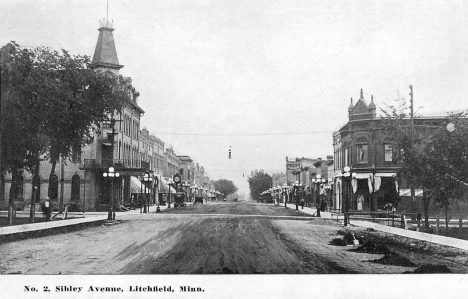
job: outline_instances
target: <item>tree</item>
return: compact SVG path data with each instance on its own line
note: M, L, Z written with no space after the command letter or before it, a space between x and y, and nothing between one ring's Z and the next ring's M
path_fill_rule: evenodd
M272 177L268 174L263 171L265 170L253 170L255 171L251 171L251 175L248 178L249 185L251 197L253 200L258 199L258 198L262 192L272 187Z
M110 118L116 111L120 111L127 96L122 77L116 76L110 72L97 72L93 70L89 56L72 56L65 50L58 52L45 47L39 47L32 49L22 48L14 42L10 42L0 50L1 90L1 140L0 170L12 172L12 190L16 189L16 176L23 171L30 171L37 168L39 157L44 155L53 165L51 174L55 173L55 165L59 156L66 158L74 151L81 151L83 146L90 143L96 127L92 125ZM14 198L10 198L10 211L14 202Z
M439 128L433 135L430 143L424 153L430 160L434 170L434 179L430 192L434 202L444 210L446 227L448 228L449 214L448 216L449 205L456 204L461 200L465 200L467 195L468 187L467 189L468 176L466 171L468 164L468 131L467 120L460 114L453 114L449 116L449 126Z
M213 184L216 190L224 194L224 196L226 196L230 194L235 193L238 189L231 180L221 179L216 181Z
M425 227L429 227L429 209L431 200L445 208L446 224L448 226L448 206L465 195L467 178L464 173L467 165L467 158L468 134L464 120L460 119L460 115L451 115L450 117L456 124L457 129L455 133L450 133L445 126L433 127L413 125L405 100L401 99L401 107L388 106L388 110L381 110L384 114L383 121L383 129L393 137L397 151L394 152L393 162L400 167L400 176L406 178L410 186L417 186L422 187L423 191L422 201L425 220Z

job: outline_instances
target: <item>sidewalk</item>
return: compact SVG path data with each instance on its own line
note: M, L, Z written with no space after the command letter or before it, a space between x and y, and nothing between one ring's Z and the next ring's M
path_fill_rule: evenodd
M28 224L0 227L0 235L5 235L35 231L55 228L68 226L86 223L89 223L106 220L108 216L108 212L87 212L83 213L75 212L70 212L69 215L71 219L63 220L57 220L46 222L32 223ZM116 219L118 220L120 216L140 214L140 209L133 210L122 212L116 212ZM157 206L155 205L148 208L149 213L156 213ZM160 206L161 210L167 209L167 206ZM21 212L21 214L26 214L29 218L29 212ZM4 214L5 210L0 213ZM40 217L41 214L36 216ZM25 215L21 215L21 217ZM81 218L74 218L79 217Z
M429 242L461 249L468 250L468 241L459 239L442 236L438 235L419 232L392 227L376 223L365 221L352 220L350 225L366 228L372 228L372 229L401 236L415 239ZM329 212L321 212L321 218L337 220L342 219L344 217L338 218ZM313 215L317 212L315 208L309 208L305 207L302 209L299 205L299 211L309 214ZM296 209L295 204L287 204L287 207L291 209Z

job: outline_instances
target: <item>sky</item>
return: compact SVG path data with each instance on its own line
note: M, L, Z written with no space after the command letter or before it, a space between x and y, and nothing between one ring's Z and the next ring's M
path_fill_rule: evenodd
M122 75L133 79L133 85L140 92L139 105L146 111L140 124L173 148L177 155L188 155L205 168L210 179L231 179L242 193L248 194L247 177L253 169L263 169L269 173L285 171L285 157L325 158L333 153L332 134L347 122L347 111L352 97L355 104L362 88L367 102L373 96L378 109L400 97L409 98L409 85L413 85L415 106L420 115L467 108L468 78L468 1L336 1L212 0L109 0L108 20L113 20L115 42ZM106 0L0 0L0 46L12 40L23 46L48 46L55 49L65 48L73 54L93 55L98 36L99 20L106 17ZM232 159L227 159L230 146L232 150Z

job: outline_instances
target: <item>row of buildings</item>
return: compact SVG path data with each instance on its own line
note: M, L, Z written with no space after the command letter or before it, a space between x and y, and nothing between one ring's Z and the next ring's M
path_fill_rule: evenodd
M384 130L383 119L377 116L375 103L372 96L369 104L364 98L362 89L358 101L354 104L352 98L348 111L348 122L333 133L333 143L334 153L325 159L317 158L286 158L286 173L272 185L292 185L298 181L304 189L303 196L307 204L315 206L320 203L321 209L330 209L338 211L378 211L389 207L413 212L422 210L417 199L422 195L422 190L411 189L404 177L399 174L400 167L393 160L395 152L393 138ZM433 116L429 117L414 117L414 129L425 132L427 137L432 132L448 123L448 116Z
M14 198L17 209L23 209L32 202L39 203L41 199L49 197L55 209L60 210L67 204L79 211L108 210L111 198L115 204L114 208L118 209L123 205L137 201L144 194L153 202L157 202L170 190L175 191L167 182L176 174L180 175L183 182L189 182L191 186L199 186L206 190L213 190L213 183L206 174L204 167L195 162L190 156L176 154L172 146L168 145L145 128L141 128L141 121L144 111L139 104L140 93L135 88L131 78L127 77L125 81L128 94L128 98L122 111L116 111L110 121L95 124L96 133L92 143L68 158L60 158L56 172L51 173L51 163L45 160L40 163L39 168L34 174L25 172L19 175L17 187L12 191L12 175L6 173L0 174L0 208L7 208L10 197ZM114 40L112 23L106 20L100 21L99 35L92 62L93 68L97 71L110 71L118 75L123 65L119 64ZM109 176L111 170L115 174ZM146 173L147 179L143 180Z

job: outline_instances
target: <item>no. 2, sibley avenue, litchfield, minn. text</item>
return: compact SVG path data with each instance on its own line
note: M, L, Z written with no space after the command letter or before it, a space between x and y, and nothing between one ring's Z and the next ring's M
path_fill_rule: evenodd
M59 292L74 292L79 293L83 291L92 292L124 292L124 288L120 287L113 287L89 286L88 288L73 286L56 286L52 291ZM129 292L173 292L176 290L171 286L160 286L162 287L154 286L129 286L128 289ZM179 292L205 292L201 287L179 286ZM24 286L24 292L37 292L41 289L29 286ZM48 286L43 286L42 292L51 292Z

